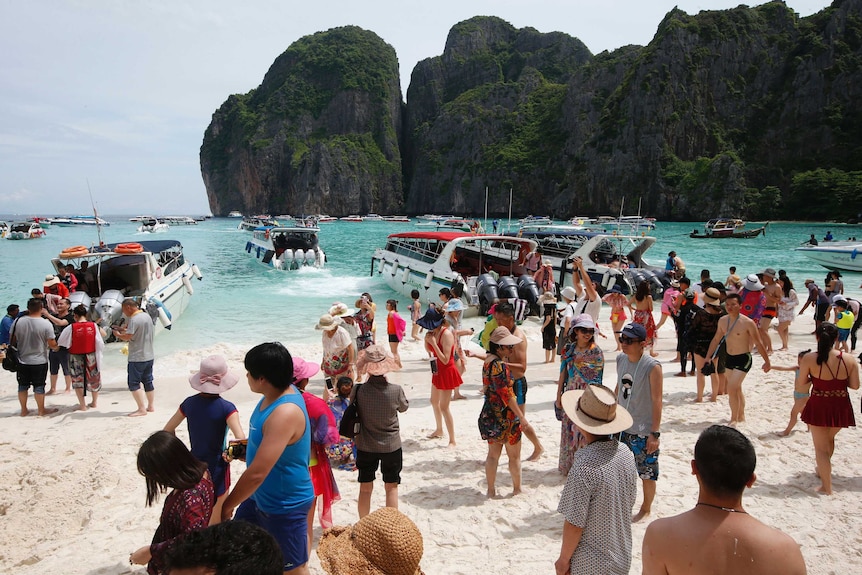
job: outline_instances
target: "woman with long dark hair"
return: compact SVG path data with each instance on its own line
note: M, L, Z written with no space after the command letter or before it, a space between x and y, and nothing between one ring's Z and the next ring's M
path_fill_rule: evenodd
M165 499L159 525L149 546L142 547L130 555L130 564L147 564L148 575L157 575L165 572L164 554L168 547L192 530L207 528L214 504L214 489L205 463L196 459L182 441L172 434L162 430L154 433L141 445L137 458L137 467L140 474L145 477L147 490L146 505L151 506L158 500L159 496L171 490Z
M834 451L835 438L840 429L856 425L854 415L847 389L860 389L859 369L855 359L846 360L841 352L832 348L838 336L838 328L833 324L825 321L816 329L817 343L817 350L804 355L800 361L796 384L796 390L810 390L810 397L802 413L802 420L809 425L815 451L816 469L822 485L816 490L827 495L832 495L831 464L831 457Z
M791 280L786 276L781 276L777 282L782 290L782 296L779 302L777 313L778 324L777 329L783 346L777 351L783 351L788 350L789 338L789 328L796 315L795 309L799 303L798 297Z
M650 284L646 281L642 281L638 284L634 297L630 299L630 303L634 306L635 310L633 318L633 322L643 325L646 330L647 334L646 344L649 349L651 356L655 357L657 355L653 347L656 334L656 325L654 321L653 314L654 305L650 290Z

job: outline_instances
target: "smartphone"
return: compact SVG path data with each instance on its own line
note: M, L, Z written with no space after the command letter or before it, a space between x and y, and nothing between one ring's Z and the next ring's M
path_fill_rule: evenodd
M331 377L326 377L325 379L325 383L326 387L329 391L334 391L334 383Z
M433 374L437 374L438 372L437 358L432 358L430 361L430 365L431 373Z

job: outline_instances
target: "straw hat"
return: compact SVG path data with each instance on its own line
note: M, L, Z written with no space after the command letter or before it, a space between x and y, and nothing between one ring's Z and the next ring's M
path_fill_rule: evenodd
M297 356L293 356L292 359L293 364L294 382L300 381L304 379L310 378L320 371L320 364L313 362L307 361Z
M556 299L552 291L545 291L543 295L539 297L538 302L541 305L552 304L556 304Z
M350 308L345 304L341 302L336 302L329 308L329 315L334 317L347 316L351 316L355 314L357 310Z
M214 394L220 394L234 387L238 381L238 376L230 371L225 358L220 355L211 355L201 360L199 371L189 377L189 382L192 388L203 393Z
M514 335L510 332L508 328L500 326L494 329L490 336L490 341L498 345L517 345L522 342L521 338Z
M359 373L366 373L379 376L398 369L396 361L382 344L375 344L361 351L356 366Z
M764 287L760 281L756 274L749 274L744 281L744 288L749 291L761 291Z
M383 507L362 518L353 527L335 527L325 530L320 539L317 551L323 571L331 575L423 575L419 565L424 550L421 532L411 520L396 509L389 507Z
M328 313L321 316L318 322L315 326L315 329L318 330L329 331L337 329L343 322L343 321L340 317L332 315Z
M61 282L57 276L49 274L48 276L47 274L42 287L50 287L54 285L60 284Z
M577 427L594 435L609 435L623 431L631 427L633 423L633 418L626 409L618 405L613 391L603 385L588 385L585 390L571 390L564 393L561 398L561 403L566 414Z
M704 303L710 305L718 306L721 302L720 301L721 293L718 288L711 287L704 291Z

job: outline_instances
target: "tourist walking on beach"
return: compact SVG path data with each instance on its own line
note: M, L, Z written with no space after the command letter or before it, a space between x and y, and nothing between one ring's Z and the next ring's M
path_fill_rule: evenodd
M707 358L714 358L723 339L726 343L727 356L725 365L727 373L727 390L730 407L730 425L734 426L740 422L745 421L745 400L742 388L743 380L752 366L752 355L750 351L754 344L764 361L762 369L767 373L770 368L770 362L765 346L760 338L760 332L755 322L741 313L742 294L728 294L725 304L727 315L719 319L718 328L707 352Z
M70 393L72 389L72 381L68 361L68 350L61 345L55 350L49 350L49 374L50 388L45 395L54 395L57 391L56 386L60 370L62 370L65 382L65 393ZM54 330L55 339L58 339L61 332L75 321L71 309L71 301L66 297L61 297L57 302L57 313L50 313L43 307L42 316L50 322Z
M214 499L213 485L205 463L197 459L178 438L164 430L153 433L141 446L137 456L137 467L140 474L145 477L147 490L146 505L150 508L160 495L171 489L165 500L158 527L150 545L141 547L129 555L130 564L147 565L147 574L152 575L167 573L165 562L165 552L184 535L194 530L206 528L211 517Z
M626 311L626 307L634 316L634 311L628 299L623 293L619 284L614 284L601 300L607 303L611 308L610 319L613 331L615 335L617 346L615 351L622 351L618 333L623 327L628 318Z
M435 429L427 438L443 438L443 426L444 420L449 436L449 446L455 446L454 420L450 411L451 391L460 386L463 382L457 367L454 356L456 344L454 332L446 326L444 318L436 308L429 308L423 317L418 320L419 325L427 331L424 340L426 349L434 356L430 362L432 377L432 386L430 400L435 419Z
M542 311L542 324L541 328L542 338L542 346L545 351L545 363L552 363L555 361L556 339L557 336L556 331L557 324L556 323L557 312L556 307L556 299L552 292L546 291L539 299L538 303L541 307Z
M321 367L325 375L325 398L335 393L335 383L341 376L347 376L355 379L357 375L356 370L356 351L354 341L342 324L342 320L329 314L323 314L315 326L316 330L322 331L322 340L323 356Z
M719 391L719 382L718 375L708 359L713 359L706 354L718 328L719 319L724 315L720 300L720 293L717 288L709 287L703 295L704 309L698 308L684 337L694 356L695 365L697 370L696 384L697 389L695 402L702 402L705 386L705 377L704 366L710 364L709 372L711 384L711 392L710 401L716 402Z
M777 282L782 291L782 296L779 301L777 318L778 322L777 330L781 340L782 345L779 351L785 351L789 349L789 331L790 325L795 318L796 314L795 310L799 303L797 292L794 289L792 281L786 276L779 278Z
M101 331L97 324L88 320L88 309L82 305L78 305L73 312L74 321L61 332L57 341L58 346L68 349L68 364L72 387L76 394L79 403L78 410L86 411L88 407L97 408L98 394L102 387L101 380L100 367L104 343ZM88 390L91 394L92 400L88 406L85 397Z
M653 316L654 303L650 291L650 285L648 281L641 281L637 286L635 295L630 300L630 304L633 304L635 311L634 310L633 322L644 326L646 333L646 344L649 349L651 356L655 357L658 355L654 349L654 344L656 332L656 328Z
M419 290L413 289L411 292L411 303L408 307L408 311L410 312L411 322L411 338L415 341L419 341L419 337L418 337L421 327L416 323L418 319L422 317L420 294Z
M556 575L597 574L625 575L630 572L632 552L631 516L637 495L637 467L631 451L614 436L632 424L632 417L622 406L618 405L611 390L600 385L589 385L583 390L567 391L562 398L563 410L585 439L585 444L575 455L557 510L564 518L561 550L555 565Z
M737 430L725 426L713 425L702 432L695 445L691 468L700 488L695 508L679 515L655 520L647 527L642 546L643 575L805 575L806 567L799 545L791 537L755 519L743 508L742 497L744 490L755 483L756 454L750 440Z
M514 390L517 402L523 412L526 413L526 401L528 386L526 377L527 363L527 336L515 322L515 307L510 302L499 302L496 306L494 316L498 325L506 328L513 335L519 338L520 342L514 347L508 355L507 363L512 373ZM533 452L526 460L535 461L539 459L544 450L533 427L527 427L522 430L533 445Z
M509 367L505 362L521 340L504 327L497 327L490 335L490 351L485 357L482 372L484 403L477 423L482 439L488 442L488 452L485 462L485 472L487 484L487 498L497 498L496 479L500 456L505 446L513 488L513 495L521 494L521 468L520 459L522 430L531 427L517 401L513 386L513 379Z
M263 528L276 538L282 551L285 572L308 575L307 516L315 497L308 466L311 449L311 435L305 403L300 392L293 384L293 362L290 353L280 342L258 344L246 354L244 362L250 390L263 396L252 412L249 425L250 430L246 458L247 467L224 502L221 515L223 521L229 520L238 506L235 519L247 521Z
M137 405L137 409L128 415L134 417L143 416L150 412L154 411L154 388L153 379L154 353L153 348L154 320L140 309L136 300L128 297L122 304L122 310L128 324L124 327L113 326L111 330L117 339L128 343L127 385Z
M57 408L45 408L45 388L48 371L48 351L58 349L52 325L42 316L43 304L41 299L31 298L27 305L27 314L18 318L12 325L10 333L10 346L17 347L19 364L16 376L18 387L18 396L22 417L30 414L27 404L29 388L32 387L38 415L42 416L58 412Z
M662 297L661 312L661 318L659 322L656 326L656 331L657 333L668 319L673 317L676 313L675 306L675 301L679 294L679 282L676 280L671 280L668 286L664 290ZM615 332L622 328L622 324L618 327L614 327Z
M643 495L643 502L639 511L631 520L636 522L649 515L656 492L656 485L659 474L660 432L662 417L662 401L663 379L661 365L659 361L645 353L647 333L642 324L630 323L622 330L620 337L624 352L616 357L618 381L615 391L618 403L627 409L634 421L621 435L621 440L634 452L638 476L642 479Z
M814 308L815 330L812 334L817 333L821 323L825 321L829 311L829 307L831 303L830 299L821 288L817 285L813 279L805 279L804 284L808 290L808 298L800 311L798 315L802 315L811 304Z
M398 368L395 361L382 345L376 345L368 348L360 361L360 368L370 375L366 383L355 386L351 394L350 403L358 402L360 430L355 439L357 451L356 462L360 487L358 502L358 514L360 519L369 514L374 483L379 465L385 488L385 506L398 509L398 489L403 462L403 455L398 414L408 410L409 403L401 386L387 381L386 374Z
M799 364L803 356L812 351L806 348L806 350L799 352L795 365L789 366L782 366L772 365L771 369L779 371L790 371L794 372L794 390L793 394L794 402L790 415L788 424L784 430L777 434L783 437L789 436L798 422L798 418L801 414L810 396L810 391L808 387L810 384L810 377L806 386L797 390L796 383L799 371Z
M566 286L561 290L562 308L558 313L559 323L559 331L557 340L556 355L562 355L563 349L566 342L566 336L571 325L571 322L577 314L575 312L575 301L577 297L577 293L572 286Z
M589 385L602 385L604 358L602 350L595 342L595 323L588 314L582 314L575 318L568 336L570 340L564 348L557 385L557 393L555 403L555 410L561 421L561 433L558 469L563 475L567 475L577 450L585 444L585 439L569 417L564 413L561 401L562 395L568 391L585 389Z
M833 306L835 311L835 324L838 329L838 337L835 343L835 348L841 351L849 353L850 349L847 342L856 319L854 314L849 308L849 304L847 299L840 295L836 295Z
M398 347L406 332L406 322L397 312L397 301L393 299L389 299L386 303L387 317L387 333L390 350L399 368L402 367L400 356L398 352Z
M221 522L221 508L230 486L230 466L223 456L228 428L236 439L241 440L246 438L236 406L219 395L234 387L238 381L238 376L229 370L226 359L220 355L212 355L201 360L199 370L188 378L191 388L199 392L185 399L171 418L164 426L164 431L173 434L185 418L187 425L192 454L198 459L206 464L213 484L215 501L209 524L215 524Z
M355 304L359 309L353 318L358 334L356 341L357 349L360 352L374 343L373 325L375 316L374 305L369 294L363 294Z
M816 471L821 481L817 491L828 495L832 495L831 458L835 448L835 437L842 428L855 426L855 418L847 389L857 390L860 386L859 368L856 360L851 357L849 361L833 346L838 337L838 330L834 324L824 322L817 329L817 351L809 353L802 357L795 387L800 390L810 390L810 396L802 414L802 420L809 425L815 451Z
M677 351L681 367L681 371L675 374L674 377L685 377L688 375L695 375L696 370L694 356L691 347L691 343L686 337L694 318L700 309L695 303L696 294L690 288L680 295L683 302L679 308L675 318L675 322L677 341ZM689 358L691 361L691 371L687 372Z
M309 510L307 519L308 547L310 554L313 536L313 522L318 499L321 499L319 521L322 528L326 529L333 526L331 506L333 502L340 500L340 493L329 462L328 448L338 442L340 437L335 418L326 401L306 390L310 378L319 372L320 366L316 363L293 356L294 384L302 393L311 429L311 452L308 465L314 491L315 498Z
M766 299L763 292L764 286L756 274L749 274L744 281L743 288L739 293L740 299L740 313L744 316L750 318L758 325L766 306Z
M773 319L777 318L778 310L783 296L783 292L776 280L776 273L774 269L770 268L766 268L761 273L763 284L764 303L765 307L759 322L759 329L761 333L761 338L766 346L767 353L772 354L773 348L771 337L768 332L770 326Z

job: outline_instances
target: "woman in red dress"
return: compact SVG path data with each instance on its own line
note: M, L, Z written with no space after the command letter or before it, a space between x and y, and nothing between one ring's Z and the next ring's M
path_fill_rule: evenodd
M859 370L855 359L846 360L841 353L832 348L838 336L838 329L834 324L823 321L816 331L817 341L817 351L808 353L801 358L796 383L796 390L810 389L810 396L801 416L802 420L809 425L814 447L817 473L821 480L821 486L816 490L827 495L832 495L831 466L831 457L834 451L835 437L842 428L855 426L855 420L847 389L859 389L860 385Z
M629 300L635 309L633 318L633 322L643 325L647 333L646 343L652 357L658 356L654 349L654 342L656 334L656 325L652 314L654 307L653 299L650 292L650 284L646 281L641 281L637 286L635 295Z
M430 400L434 414L436 426L434 431L427 437L432 438L443 438L442 424L444 420L449 436L449 446L455 446L454 422L449 407L451 399L451 390L455 389L462 384L462 379L457 367L454 357L456 342L454 333L444 326L444 316L434 308L430 308L417 322L422 328L426 329L425 342L425 348L435 356L430 360L432 375L432 387Z

